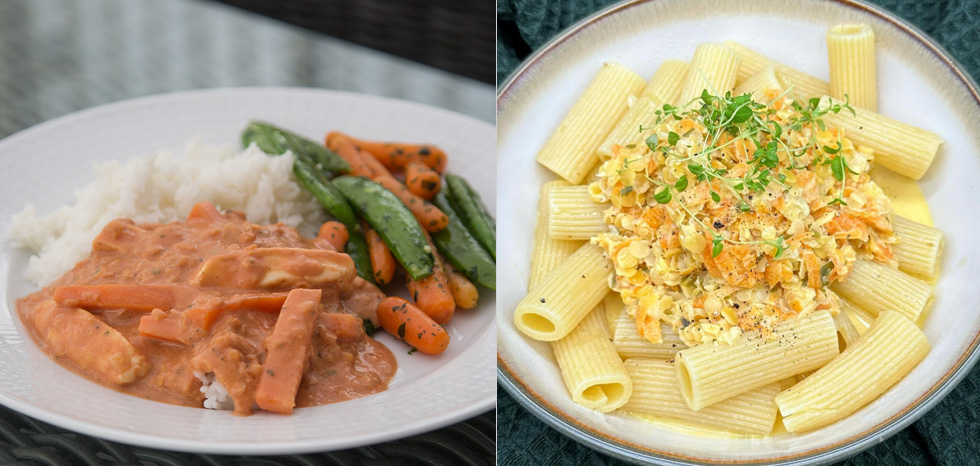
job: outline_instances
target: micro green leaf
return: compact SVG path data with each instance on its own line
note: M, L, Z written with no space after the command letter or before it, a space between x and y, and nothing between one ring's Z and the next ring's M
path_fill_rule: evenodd
M669 203L672 198L671 194L668 187L664 187L660 192L655 193L654 198L657 202L661 204L665 204Z
M649 136L645 141L646 145L652 151L656 151L659 143L658 135L655 133Z
M686 175L683 175L675 182L674 187L678 192L682 192L687 188L688 184L688 179Z

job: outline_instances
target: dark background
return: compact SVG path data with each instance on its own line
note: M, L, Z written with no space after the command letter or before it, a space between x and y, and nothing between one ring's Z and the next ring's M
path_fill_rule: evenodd
M218 0L218 1L290 23L304 28L323 33L488 83L495 82L494 43L494 2L486 0L359 0L355 1L333 0Z

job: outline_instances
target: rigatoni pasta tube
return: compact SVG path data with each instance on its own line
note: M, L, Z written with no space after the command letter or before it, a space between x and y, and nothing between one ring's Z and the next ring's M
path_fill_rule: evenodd
M810 430L830 424L846 417L877 398L909 373L929 353L930 345L923 333L914 322L897 312L887 311L880 314L865 334L830 363L788 390L781 392L775 399L783 418L783 422L788 431L795 433Z
M531 257L528 290L532 289L542 280L580 247L583 243L579 241L557 240L551 238L548 229L549 205L549 194L552 188L571 185L563 180L556 180L544 184L541 189L539 201L533 248Z
M592 237L609 230L603 219L605 211L610 205L593 202L587 185L562 187L556 186L551 188L549 195L549 210L548 227L550 237L554 239L571 240L588 240Z
M927 283L912 277L905 273L874 261L859 259L852 265L849 273L845 279L835 283L830 287L840 296L875 316L886 310L894 310L899 312L915 322L921 313L930 303L934 289Z
M836 327L846 346L852 345L860 336L856 328L847 313L842 308L834 318Z
M782 85L779 81L772 66L767 66L759 72L739 84L733 93L735 96L747 94L751 94L754 101L767 103L771 100L767 95L768 92L773 90L778 91L776 95L785 91Z
M546 341L554 341L564 337L593 309L598 305L609 291L609 282L614 274L613 266L602 248L587 242L567 259L534 288L519 302L515 311L515 326L531 338Z
M660 66L651 78L639 96L650 99L651 101L675 105L682 89L683 84L689 68L688 63L680 60L665 60Z
M857 331L859 336L863 334L874 320L875 316L861 308L856 306L845 299L840 299L841 307L841 314L846 315L852 323Z
M846 137L852 140L855 145L862 145L874 150L874 161L880 165L916 180L923 176L933 161L943 140L935 133L900 122L861 108L854 108L855 115L845 109L838 113L827 113L822 118L828 126L844 129Z
M596 162L595 151L609 132L627 110L627 98L640 92L645 85L643 78L626 68L616 64L606 63L566 115L537 156L537 161L573 184L577 184L585 177Z
M877 111L876 64L875 55L875 34L868 24L840 24L829 29L826 34L830 76L830 96L843 101L846 94L850 104L873 111Z
M657 120L656 110L661 107L654 100L644 97L635 100L629 110L619 121L606 137L597 150L600 157L604 160L611 156L613 145L626 146L632 144L642 144L650 131L640 132L641 125L650 126Z
M689 407L696 411L739 394L822 366L839 354L839 348L836 327L833 318L828 311L818 311L776 325L770 335L765 337L755 332L744 334L734 345L703 344L682 350L675 357L676 370L681 392Z
M942 231L933 227L896 215L893 220L892 224L894 232L901 241L892 246L893 253L898 262L899 269L909 274L929 279L934 278L938 273L939 260L943 242L943 235Z
M739 66L739 60L737 54L731 50L719 44L705 43L697 46L689 67L682 90L678 98L678 106L684 106L701 95L706 88L711 95L723 95L735 88L737 71Z
M552 344L553 350L565 384L572 396L573 401L583 406L602 412L609 412L625 404L632 394L632 382L610 339L603 306L600 304L582 320L570 334Z
M680 393L675 368L669 362L649 359L630 358L625 361L625 366L633 383L633 394L627 403L622 407L623 411L646 414L662 418L678 419L742 434L765 435L772 431L777 414L777 408L774 399L780 390L780 384L774 383L740 394L697 411L690 410Z
M830 93L830 87L829 83L785 65L774 61L736 42L730 41L724 41L724 45L738 54L740 61L737 78L738 83L744 82L767 66L772 66L778 78L785 88L792 88L791 95L802 99L814 97L821 97Z
M662 343L653 343L638 334L636 327L636 320L624 310L617 319L613 338L613 342L620 357L625 358L640 358L665 360L673 358L678 351L687 347L670 325L661 324L661 331Z

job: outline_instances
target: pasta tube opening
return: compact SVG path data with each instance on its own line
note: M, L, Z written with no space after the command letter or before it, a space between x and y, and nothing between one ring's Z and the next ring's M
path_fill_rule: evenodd
M541 314L528 312L521 315L520 318L521 322L525 328L538 332L545 333L549 333L554 332L556 328L554 323L549 319Z

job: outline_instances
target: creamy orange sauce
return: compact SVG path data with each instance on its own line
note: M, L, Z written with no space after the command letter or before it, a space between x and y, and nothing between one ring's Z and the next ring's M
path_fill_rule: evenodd
M17 301L19 316L41 349L67 369L103 385L139 397L174 404L201 407L205 398L195 372L210 372L227 389L235 403L235 414L248 415L253 409L256 386L265 372L267 338L273 333L282 303L292 288L322 289L321 299L303 343L302 379L295 389L295 407L306 407L353 399L385 390L397 368L393 354L366 334L361 320L376 321L375 311L384 294L373 285L357 277L351 259L321 239L307 239L282 224L263 226L248 223L241 213L220 214L209 205L193 211L188 222L140 225L125 219L111 221L94 241L92 254L49 286ZM115 302L111 290L124 290Z

